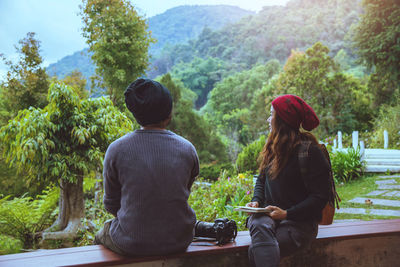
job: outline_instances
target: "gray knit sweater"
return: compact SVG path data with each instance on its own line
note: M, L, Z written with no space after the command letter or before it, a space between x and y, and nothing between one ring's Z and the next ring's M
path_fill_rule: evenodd
M116 216L110 227L110 234L115 245L128 254L135 255L158 255L184 251L191 242L193 237L193 228L196 221L195 213L187 203L192 183L199 172L198 157L195 148L190 142L168 130L137 130L113 142L109 147L105 155L103 172L104 180L104 205L106 210Z

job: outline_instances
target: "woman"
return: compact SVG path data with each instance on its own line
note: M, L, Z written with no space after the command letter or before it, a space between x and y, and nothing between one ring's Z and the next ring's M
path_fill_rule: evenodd
M270 133L260 156L260 174L256 182L253 199L247 206L256 207L267 207L269 214L254 214L250 216L247 225L250 232L252 243L249 249L249 261L254 266L278 266L281 258L289 255L305 247L316 238L318 230L318 223L322 216L321 212L328 200L329 186L329 170L328 163L319 147L316 138L310 133L300 131L300 126L306 130L310 131L319 125L319 120L312 108L299 97L294 95L285 95L276 98L272 103L271 114L268 120L270 127ZM311 141L307 165L307 177L301 176L298 158L298 151L302 141Z

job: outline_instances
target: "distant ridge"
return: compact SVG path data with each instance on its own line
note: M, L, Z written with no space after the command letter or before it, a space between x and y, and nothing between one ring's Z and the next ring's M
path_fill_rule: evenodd
M76 52L71 55L66 56L61 59L55 63L51 64L47 67L47 71L50 76L56 76L61 79L68 75L75 70L79 70L88 81L90 76L94 74L95 70L95 67L90 58L90 53L86 47L85 49Z
M215 30L219 29L228 24L234 23L247 16L255 14L255 12L245 10L235 6L227 5L184 5L169 9L163 13L152 17L148 19L149 29L158 42L152 45L150 49L151 54L156 54L167 44L173 44L182 43L195 38L200 34L205 27Z
M193 6L185 5L172 8L161 14L148 18L149 29L152 33L153 37L158 40L157 43L153 44L150 49L150 54L157 54L167 43L172 45L185 42L198 36L205 26L211 29L218 29L230 23L234 23L238 21L242 18L249 15L255 14L254 12L245 10L235 6L223 5L197 5ZM79 70L89 82L89 77L93 75L95 68L88 53L88 48L76 52L61 59L55 63L48 65L47 70L50 76L56 76L61 79L70 73L75 70Z

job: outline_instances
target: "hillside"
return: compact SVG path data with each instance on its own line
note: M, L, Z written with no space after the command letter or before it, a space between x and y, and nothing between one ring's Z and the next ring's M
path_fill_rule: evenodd
M242 18L254 14L254 12L248 11L235 6L221 5L201 5L187 6L185 5L172 8L161 14L151 17L148 21L149 29L152 33L153 37L157 38L157 43L153 44L150 49L151 54L155 55L167 44L171 45L179 43L183 43L198 36L202 31L204 27L207 27L215 30L219 29L228 24L234 23L240 20Z
M207 101L209 93L214 87L216 83L237 72L249 69L258 64L264 64L270 60L277 59L281 64L285 63L292 50L305 51L315 43L320 42L330 49L329 55L333 57L341 50L350 65L354 61L355 57L352 53L349 35L351 27L359 18L361 8L358 1L330 0L292 0L285 6L268 6L258 13L236 23L217 30L205 28L199 36L186 44L178 44L174 46L165 47L160 55L152 59L152 70L147 74L151 78L170 72L176 78L180 79L186 86L197 94L196 108L201 108Z
M95 66L92 63L88 49L89 48L85 48L85 49L74 53L63 58L57 62L49 65L47 68L47 71L50 76L56 76L61 79L75 70L79 70L89 82L89 77L93 75L95 70Z
M150 54L155 55L167 44L173 45L179 43L183 43L198 36L205 26L206 27L216 30L228 24L236 22L242 18L249 15L254 14L254 12L244 10L238 7L225 5L198 5L194 6L180 6L172 8L161 14L148 18L149 29L157 42L150 47ZM57 62L49 65L47 70L51 76L55 75L62 78L73 70L77 70L81 71L88 81L90 76L94 74L94 67L88 54L88 49L84 49L61 59Z
M352 24L357 21L361 12L359 1L329 0L292 0L285 6L272 6L266 7L257 14L228 27L218 30L205 29L198 37L185 46L179 45L170 48L157 58L153 59L155 69L170 71L177 63L193 61L197 57L205 59L210 57L217 58L229 63L230 67L236 65L238 71L243 68L248 69L257 63L264 63L271 59L278 59L281 63L285 62L293 49L304 51L318 41L329 47L333 56L341 49L345 49L347 53L351 55L351 49L345 38ZM163 74L161 71L158 75Z

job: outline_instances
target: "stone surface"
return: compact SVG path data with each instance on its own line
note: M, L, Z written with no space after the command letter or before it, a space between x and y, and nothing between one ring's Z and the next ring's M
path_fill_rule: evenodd
M392 192L394 191L382 190L377 190L373 191L367 194L367 196L375 196L382 195L388 192ZM396 192L395 190L394 192Z
M396 190L400 190L400 185L380 185L379 184L378 189L383 190L381 189L385 190L383 189Z
M334 220L333 223L345 223L349 222L362 221L359 219L340 219L338 220Z
M342 208L338 209L334 212L337 213L354 214L366 214L366 209L362 208Z
M400 201L398 200L377 199L370 199L358 197L349 201L349 202L354 203L365 204L366 206L366 202L364 201L368 200L372 201L372 204L369 206L378 205L393 207L400 207Z
M400 178L400 175L389 175L387 176L379 176L376 178L383 179L398 178Z
M383 195L383 196L390 197L396 197L400 198L400 191L390 191L384 194Z
M400 210L394 210L374 209L354 208L341 208L337 210L336 209L336 213L353 214L373 215L380 216L389 216L400 217Z
M383 184L381 185L386 184L396 184L397 182L396 180L392 179L387 179L383 180L378 180L374 182L379 185Z

